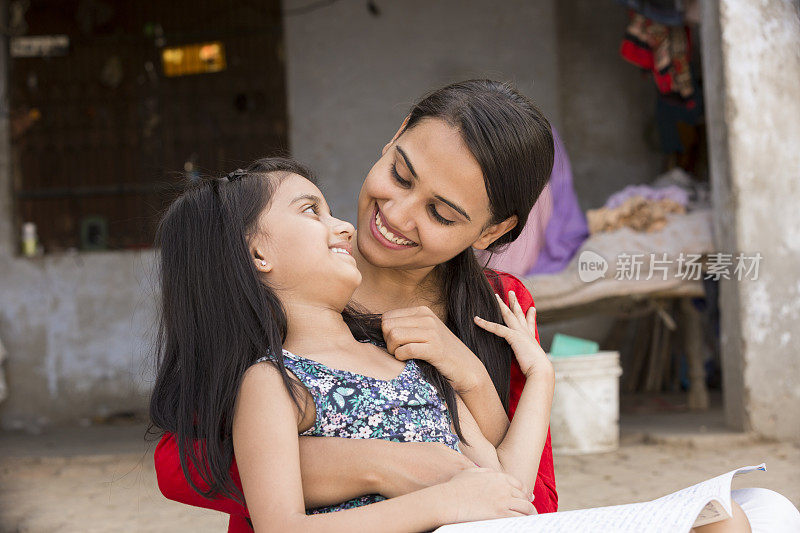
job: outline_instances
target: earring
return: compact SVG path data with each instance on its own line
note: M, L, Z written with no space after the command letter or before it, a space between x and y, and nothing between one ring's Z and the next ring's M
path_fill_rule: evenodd
M262 266L266 266L267 264L266 260L261 260L261 264Z

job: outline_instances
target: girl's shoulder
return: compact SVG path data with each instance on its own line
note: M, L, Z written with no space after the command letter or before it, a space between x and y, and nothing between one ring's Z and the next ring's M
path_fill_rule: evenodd
M256 360L254 364L266 362L273 362L275 358L271 355L267 355L261 357ZM283 349L282 352L284 359L288 358L294 360L301 358L285 349Z

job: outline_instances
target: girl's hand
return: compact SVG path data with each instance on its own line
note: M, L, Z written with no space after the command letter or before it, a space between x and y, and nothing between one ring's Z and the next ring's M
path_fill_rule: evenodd
M388 498L399 496L448 481L464 470L474 468L475 464L462 454L441 443L422 442L420 443L392 443L391 457L378 469L380 473L376 476L375 491Z
M536 309L531 306L528 310L527 317L523 312L514 292L510 290L509 295L510 307L503 302L499 295L495 295L498 301L505 326L492 322L476 316L474 320L479 327L503 338L509 343L517 359L520 368L527 378L536 373L545 371L552 373L552 364L548 359L545 352L535 338L536 326Z
M522 483L511 475L484 468L475 467L460 473L448 482L441 485L443 492L441 501L444 506L446 523L456 523L536 514L536 510L532 503L532 494L524 494Z
M382 315L382 329L388 352L399 360L418 359L424 360L432 365L451 382L455 390L460 394L468 392L478 384L483 365L471 350L455 335L447 327L429 307L421 307L397 309L386 312Z

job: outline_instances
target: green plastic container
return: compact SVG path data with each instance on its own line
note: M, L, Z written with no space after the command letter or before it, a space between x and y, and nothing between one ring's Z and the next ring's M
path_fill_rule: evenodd
M565 357L583 355L589 355L598 353L599 349L599 344L595 342L559 333L555 333L551 346L550 355L553 357Z

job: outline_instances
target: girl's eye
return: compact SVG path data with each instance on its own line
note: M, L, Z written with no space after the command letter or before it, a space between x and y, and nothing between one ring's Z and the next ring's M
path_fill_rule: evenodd
M437 211L434 205L430 205L430 211L432 216L440 223L448 226L454 224L454 221L445 218L440 215Z
M303 209L303 213L307 212L310 208L314 214L319 214L319 206L316 204L312 204Z
M411 182L402 178L397 171L397 166L394 162L391 167L391 172L396 182L402 187L407 188L411 186Z

